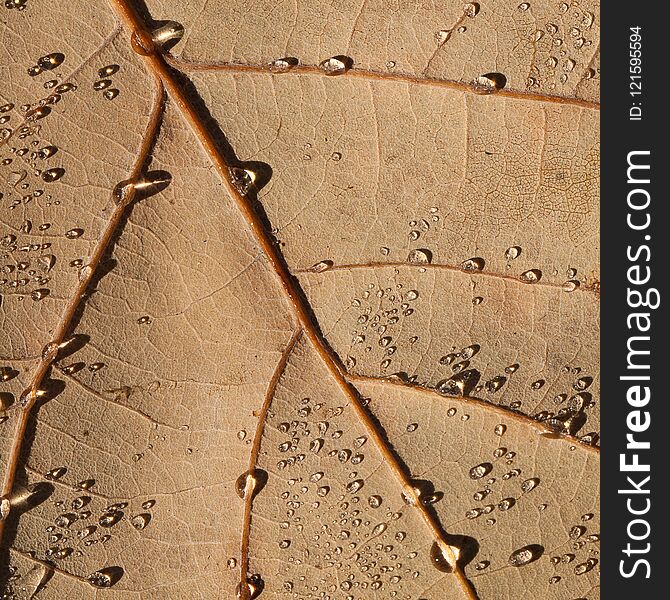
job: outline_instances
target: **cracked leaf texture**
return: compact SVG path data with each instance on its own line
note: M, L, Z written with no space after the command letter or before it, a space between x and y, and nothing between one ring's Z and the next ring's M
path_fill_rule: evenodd
M599 597L599 6L594 2L516 1L448 2L227 2L15 0L0 7L0 471L0 589L7 600L28 598L384 600L595 600ZM332 56L349 57L350 69L328 77L318 64ZM482 89L481 76L504 75L503 89ZM291 58L283 73L269 62Z

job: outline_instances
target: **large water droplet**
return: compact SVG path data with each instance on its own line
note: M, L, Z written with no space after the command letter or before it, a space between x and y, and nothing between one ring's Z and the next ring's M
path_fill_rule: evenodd
M430 557L432 565L439 571L445 573L449 573L453 571L453 566L447 553L437 542L433 542L430 551Z
M480 257L475 257L463 261L460 265L460 269L464 271L482 271L485 265L484 259Z
M238 496L244 500L251 496L252 500L260 491L264 486L267 481L267 473L260 469L254 469L247 471L238 477L235 484L235 489Z
M165 21L158 27L151 32L151 35L153 42L164 50L170 50L184 36L184 27L179 23L175 21Z
M542 272L537 269L530 269L521 274L520 277L521 281L532 284L539 282L542 276Z

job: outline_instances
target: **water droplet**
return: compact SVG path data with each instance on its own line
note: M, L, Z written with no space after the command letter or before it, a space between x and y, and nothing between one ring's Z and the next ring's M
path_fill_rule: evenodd
M513 260L519 257L522 251L522 249L518 246L510 246L505 252L505 258L508 260Z
M297 66L299 62L297 58L291 57L285 57L283 58L275 59L269 63L269 67L271 72L276 74L283 73L290 71L293 67Z
M409 252L407 259L407 262L413 264L427 264L431 263L432 259L432 251L425 249L414 249Z
M47 106L41 106L27 112L25 116L26 121L36 121L43 118L47 116L51 113L51 108Z
M234 186L240 195L245 196L253 187L256 180L256 174L252 170L239 167L230 167L229 172L233 186Z
M331 160L335 161L336 162L340 161L342 157L342 154L339 152L333 152L331 155Z
M481 94L490 94L504 88L507 82L506 77L502 74L493 72L491 73L487 73L476 78L474 82L474 91Z
M122 567L106 567L96 571L87 577L87 581L93 588L110 588L121 578L124 573Z
M530 3L526 2L525 2L518 5L518 10L522 12L524 12L530 9Z
M98 75L100 79L112 76L118 72L120 68L118 64L111 64L103 67L98 70Z
M119 522L123 518L124 514L121 510L111 510L102 514L98 521L98 524L103 527L108 528L113 526Z
M38 59L37 64L38 67L43 70L50 70L54 69L58 67L63 63L65 59L65 55L61 53L56 52L45 55Z
M353 494L357 492L363 487L364 483L364 481L360 479L351 482L346 485L346 491Z
M577 575L582 575L586 573L594 568L598 562L598 560L594 558L589 558L586 562L579 564L574 567L574 573Z
M170 49L184 36L184 27L179 23L175 21L167 21L152 31L151 36L154 43L166 50Z
M346 56L338 55L324 60L319 64L319 68L327 75L331 76L343 74L350 69L353 64L352 59Z
M434 567L439 571L445 573L449 573L453 571L453 567L448 552L444 550L437 542L433 542L430 551L430 560Z
M151 515L148 513L141 513L132 517L131 522L133 527L138 530L143 530L149 523L151 519Z
M494 466L490 463L482 463L473 467L469 471L469 475L471 479L477 480L482 478L491 472Z
M494 427L494 431L495 435L499 436L503 436L506 431L507 427L506 425L502 424L498 424Z
M58 180L65 174L65 170L62 168L49 168L51 169L44 170L41 175L42 180L48 183L54 182Z
M109 88L113 82L109 79L103 79L97 81L93 83L93 89L97 91L103 90Z
M255 600L262 592L264 588L264 582L258 573L247 578L247 580L243 583L238 584L236 591L236 597L240 599L245 597L251 600ZM246 596L244 593L246 590Z
M373 495L368 498L368 503L370 507L374 508L378 508L381 506L382 502L382 497L378 495Z
M84 232L84 230L80 228L74 228L69 230L65 233L65 237L69 239L76 239L82 236Z
M463 261L460 265L460 269L464 271L482 271L485 265L484 259L479 257L475 257Z
M508 560L509 564L516 567L524 566L538 559L544 553L544 547L537 545L530 545L523 547L516 550L511 554Z
M108 100L112 100L116 98L119 94L120 93L119 89L115 88L110 88L105 90L102 94L104 98Z
M0 499L0 522L1 522L7 519L10 513L11 509L11 504L9 498L6 496L2 496Z
M327 260L323 260L311 266L308 270L309 272L320 273L328 270L333 267L333 261Z
M67 472L67 468L63 466L59 467L56 467L44 474L45 479L50 480L57 480L64 476Z
M537 269L531 269L524 272L520 275L520 280L526 283L532 284L539 282L542 276L542 272Z
M258 494L267 481L267 473L260 469L254 469L245 472L237 478L235 485L236 492L239 497L244 500L249 497L253 498Z
M474 18L480 11L480 7L479 3L473 2L464 5L463 9L466 16L470 18Z
M540 483L540 479L537 477L531 478L524 480L521 485L521 489L523 493L527 493L533 490Z

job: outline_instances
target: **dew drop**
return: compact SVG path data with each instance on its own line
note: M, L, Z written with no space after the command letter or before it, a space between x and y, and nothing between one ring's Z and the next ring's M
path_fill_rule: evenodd
M319 68L327 75L331 76L343 74L350 69L353 64L352 58L346 57L347 56L337 55L324 60L319 64Z
M98 70L98 75L100 79L106 78L115 74L119 71L120 67L116 64L111 64L103 67Z
M123 569L120 567L106 567L96 571L87 577L87 581L93 588L110 588L123 576Z
M449 573L453 571L453 566L447 554L437 542L433 542L430 551L430 560L434 567L439 571L445 573Z
M58 180L65 174L65 170L62 168L49 168L51 169L44 170L41 175L42 180L48 183L54 182Z
M502 74L493 72L491 73L487 73L476 78L474 82L474 91L481 94L491 94L504 88L507 82L506 77Z
M115 88L110 88L105 90L102 94L104 98L108 100L112 100L116 98L119 94L120 93L119 89Z
M518 246L510 246L505 252L505 258L508 260L513 260L519 257L522 251L522 249Z
M239 194L243 196L247 195L254 185L256 178L256 174L252 170L239 167L230 167L229 172L233 186L235 187Z
M65 55L61 53L55 52L41 57L37 62L38 67L43 70L50 70L54 69L58 67L63 63L65 59Z
M470 271L482 271L485 265L484 259L479 257L475 257L463 261L460 265L460 269L467 272Z
M2 496L0 499L0 522L5 521L8 517L10 513L11 509L11 504L9 498L6 496Z
M527 493L535 489L540 482L540 478L534 477L536 478L531 478L524 480L521 484L521 489L523 493Z
M526 283L532 284L539 282L542 276L542 272L537 269L531 269L524 272L520 275L520 280Z
M351 482L347 484L346 489L347 492L353 494L357 492L363 487L364 483L364 481L360 479Z
M473 2L464 5L464 12L466 16L470 18L474 18L480 11L480 7L479 3Z
M368 503L371 508L378 508L381 506L382 502L383 501L381 496L377 495L373 495L368 498Z
M184 35L184 28L180 23L173 21L168 21L163 24L151 32L153 43L167 50L171 49Z
M142 513L132 516L131 523L134 528L138 530L142 530L146 528L149 523L151 519L151 515L148 513Z
M482 478L491 472L494 466L490 463L482 463L473 467L469 471L469 475L471 479L477 480Z
M327 260L323 260L311 266L308 270L309 272L320 273L328 270L333 267L333 261Z
M299 62L297 58L291 57L285 57L271 61L268 65L271 72L276 74L289 72L293 67L297 66Z
M409 252L407 259L407 262L411 264L427 264L431 263L432 259L432 251L425 249L414 249Z
M67 472L67 468L63 466L57 467L50 470L44 474L44 478L48 480L57 480L64 476Z
M250 495L251 498L255 497L265 484L267 480L267 473L260 469L253 469L248 471L247 471L238 477L235 484L235 489L237 494L241 499L246 500Z
M495 435L500 436L498 437L503 436L506 431L507 427L507 426L503 424L498 424L494 427L494 431Z
M527 545L512 552L508 560L509 564L516 567L524 566L538 559L544 553L544 547L537 545Z

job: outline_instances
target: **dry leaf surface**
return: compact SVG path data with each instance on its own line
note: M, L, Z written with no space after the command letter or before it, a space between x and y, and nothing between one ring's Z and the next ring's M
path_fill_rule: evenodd
M3 43L0 47L0 320L0 525L3 598L226 598L462 600L599 599L598 172L599 25L597 3L509 2L240 3L104 0L83 3L10 0L0 10Z

